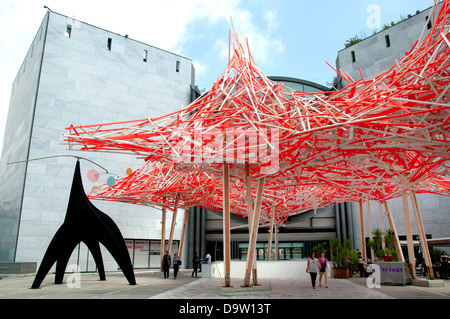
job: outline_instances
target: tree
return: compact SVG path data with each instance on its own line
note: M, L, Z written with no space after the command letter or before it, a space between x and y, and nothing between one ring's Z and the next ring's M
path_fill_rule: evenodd
M384 232L385 250L387 256L392 256L394 240L394 233L392 230L388 229Z
M336 268L348 268L348 254L349 250L348 246L349 242L351 248L351 242L348 240L344 241L344 246L338 238L335 238L330 241L330 246L332 255L332 259L333 267Z

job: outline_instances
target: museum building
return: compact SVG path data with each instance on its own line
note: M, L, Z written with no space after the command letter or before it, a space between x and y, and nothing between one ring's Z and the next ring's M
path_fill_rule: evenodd
M156 117L179 110L184 105L190 104L198 95L195 88L195 71L191 59L175 54L57 13L48 10L40 26L12 85L9 110L0 165L0 262L35 262L39 265L51 240L63 222L65 217L76 161L72 156L78 156L89 159L80 161L85 192L90 191L94 185L105 184L108 178L124 177L128 168L134 170L142 166L144 161L128 155L68 151L67 146L62 145L64 129L71 124L82 124L100 122L115 122L139 118ZM95 201L95 205L113 219L120 229L138 265L149 266L147 257L141 257L150 253L159 253L161 234L161 210L151 207L108 202ZM95 270L95 264L85 245L81 244L76 248L68 264L78 264L81 271ZM106 250L102 248L106 270L117 270L117 265ZM92 169L97 170L99 175L96 183L88 179L87 172ZM173 236L175 250L181 234L178 228ZM159 258L150 258L150 266L156 266L160 264ZM184 217L180 212L177 221L180 225ZM171 223L172 214L167 215L167 225ZM26 159L33 161L19 162Z

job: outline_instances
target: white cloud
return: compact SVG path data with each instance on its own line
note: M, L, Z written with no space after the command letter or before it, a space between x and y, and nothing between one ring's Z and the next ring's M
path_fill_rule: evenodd
M277 15L277 11L266 11L264 14L264 19L267 23L267 30L271 33L275 31L277 29L278 25Z
M240 0L199 0L195 8L188 17L186 23L191 24L205 21L213 25L223 23L232 24L238 36L240 42L245 46L245 39L248 38L251 53L257 63L263 65L269 63L273 54L284 52L285 46L280 38L274 35L278 26L277 15L277 11L266 11L253 13L244 8ZM219 55L222 57L228 57L228 33L215 40L214 46L221 49ZM184 30L188 33L188 28Z
M222 59L226 59L228 57L229 49L228 41L224 41L226 40L223 38L219 38L215 41L214 46L214 47L219 54L219 55Z
M203 64L198 61L195 61L194 59L193 63L195 70L196 76L200 75L201 76L205 74L208 70L208 66L205 64Z

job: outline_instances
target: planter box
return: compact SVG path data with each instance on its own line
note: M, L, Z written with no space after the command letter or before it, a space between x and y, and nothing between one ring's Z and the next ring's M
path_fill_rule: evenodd
M349 270L346 268L333 268L333 277L336 278L348 278L349 274Z
M378 265L380 268L380 283L387 285L402 285L411 284L411 276L409 267L407 263L403 262L374 262L374 265Z

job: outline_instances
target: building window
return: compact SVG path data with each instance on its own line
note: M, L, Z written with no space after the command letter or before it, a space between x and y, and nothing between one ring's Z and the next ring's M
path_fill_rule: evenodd
M176 72L180 72L180 61L176 61Z
M391 43L390 45L390 39L389 35L386 35L385 37L386 47L390 47Z
M274 242L271 246L271 248L269 252L268 242L264 243L256 243L256 260L267 260L268 255L270 254L270 260L275 261L278 253L278 260L299 260L307 257L305 254L304 248L305 242L280 242L279 245L278 252L276 251ZM248 255L248 243L239 243L239 259L246 260Z
M144 50L143 59L144 62L147 62L148 52L147 50Z
M431 18L427 25L427 28L428 30L432 28L432 25ZM426 16L426 21L428 21L429 16Z
M110 38L108 38L107 45L107 50L111 51L112 41L112 39Z
M352 63L356 62L356 60L355 51L351 51Z
M125 243L133 266L133 268L160 268L161 264L161 240L141 239L125 239ZM172 240L172 251L171 253L173 257L173 252L178 251L180 243L179 240ZM169 242L167 239L165 242L165 247L168 247Z
M72 26L68 24L66 29L65 36L69 38L71 37L72 27Z

